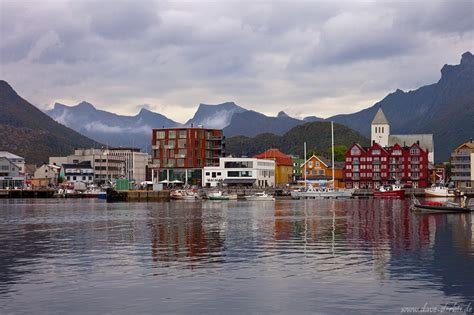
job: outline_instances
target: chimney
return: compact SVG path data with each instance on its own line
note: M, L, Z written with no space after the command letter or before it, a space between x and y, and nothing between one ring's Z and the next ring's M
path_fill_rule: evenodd
M375 140L372 140L372 145L375 145Z
M420 145L420 141L418 139L416 143L418 144L416 145Z
M193 123L191 123L191 128L193 128Z

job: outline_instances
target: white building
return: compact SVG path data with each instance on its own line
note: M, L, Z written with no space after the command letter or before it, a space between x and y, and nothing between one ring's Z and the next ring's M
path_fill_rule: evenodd
M109 156L118 156L124 158L124 175L126 179L133 180L137 183L140 183L146 180L146 169L148 165L148 154L140 151L140 149L134 148L113 148L109 150Z
M434 164L434 141L433 134L416 134L396 135L390 133L390 126L389 122L383 112L382 108L380 107L377 112L372 122L371 127L371 141L379 144L383 147L389 147L398 144L401 146L410 146L415 143L419 143L421 148L428 151L428 159L430 163Z
M0 157L5 157L17 166L18 166L21 175L25 175L26 170L25 167L25 160L24 158L11 153L6 151L0 151Z
M275 163L274 161L251 158L241 158L228 157L219 159L219 166L207 167L203 167L202 184L205 187L230 186L234 185L264 187L275 187Z
M25 182L25 178L20 172L20 168L16 164L6 157L0 156L0 189L18 189L23 188Z
M58 184L58 180L61 168L60 166L49 164L44 164L35 170L34 174L34 178L37 179L45 179L49 180L49 183L53 185L57 185Z

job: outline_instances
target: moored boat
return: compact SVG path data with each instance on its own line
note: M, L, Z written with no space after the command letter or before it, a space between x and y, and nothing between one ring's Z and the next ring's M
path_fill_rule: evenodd
M235 194L223 194L223 192L221 191L217 191L215 192L210 192L208 195L208 200L235 200L237 199L237 195Z
M426 196L429 197L455 197L455 195L454 191L450 190L446 187L442 186L433 186L424 190Z
M191 201L198 200L199 198L198 194L196 192L189 190L175 190L170 193L170 197L171 199L180 200Z
M332 198L350 198L355 190L350 189L346 189L322 188L316 188L310 185L306 190L296 191L291 191L291 195L293 199L309 199Z
M382 186L378 189L374 190L373 195L374 197L379 198L404 198L405 194L405 192L402 187L403 186L397 184Z
M271 195L264 193L266 192L262 192L260 193L256 193L252 195L250 195L244 196L244 199L248 201L275 201L275 198Z
M421 202L412 195L412 202L411 207L412 211L432 212L449 213L458 213L471 212L474 210L470 204L466 206L466 198L461 199L461 203L447 202L440 202L436 201L436 202L431 201L423 203L419 203Z

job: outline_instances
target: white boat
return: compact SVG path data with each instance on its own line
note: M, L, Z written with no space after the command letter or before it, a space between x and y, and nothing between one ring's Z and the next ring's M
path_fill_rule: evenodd
M432 187L425 189L425 195L428 197L455 197L455 196L454 192L449 190L447 187L439 186L432 186Z
M244 199L248 201L275 201L275 198L271 195L269 195L264 192L260 193L256 193L252 195L250 195L244 196Z
M170 197L171 199L180 200L191 201L198 200L199 198L198 194L196 192L189 190L175 190L170 193Z
M237 195L235 194L223 194L222 191L218 191L214 192L210 192L208 195L208 199L211 200L237 200Z
M329 198L351 198L354 192L354 189L334 188L335 184L335 164L334 141L334 129L333 122L331 122L331 127L332 161L332 178L331 183L333 187L326 187L316 188L311 185L307 187L306 172L304 174L305 188L299 191L292 191L291 195L293 199L306 199ZM304 144L304 155L306 158L306 141Z
M306 190L298 191L291 191L291 195L293 199L313 199L334 198L350 198L355 190L351 189L345 189L323 188L316 188L310 185Z

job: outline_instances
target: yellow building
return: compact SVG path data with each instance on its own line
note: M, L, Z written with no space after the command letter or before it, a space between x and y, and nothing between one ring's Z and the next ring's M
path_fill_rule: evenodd
M260 159L264 159L271 160L275 161L275 182L276 186L285 185L291 182L293 173L293 163L291 157L281 152L277 149L270 149L266 151L255 156L255 158Z

